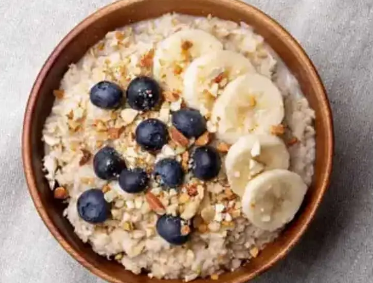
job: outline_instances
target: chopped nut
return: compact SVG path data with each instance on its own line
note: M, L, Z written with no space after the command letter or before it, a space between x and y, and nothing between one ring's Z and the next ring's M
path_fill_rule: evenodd
M106 126L105 122L104 122L101 120L96 120L94 123L94 124L96 127L97 131L105 131L107 130L107 126Z
M151 209L158 214L164 214L165 212L165 208L162 203L153 193L149 192L148 191L145 195L146 200L148 203Z
M54 198L57 199L63 200L67 198L68 198L69 194L68 196L68 190L67 192L66 188L62 187L57 187L54 191Z
M174 91L165 91L164 90L163 95L166 101L170 102L174 102L178 100L179 100L180 96L180 94L178 92Z
M109 139L113 140L118 139L123 132L125 128L123 127L119 127L121 128L109 128L108 131L108 135Z
M242 212L238 209L234 210L229 214L233 217L231 218L235 218L240 217L241 213Z
M80 123L79 123L76 121L72 120L68 120L69 129L74 132L77 132L80 128Z
M214 81L214 82L219 84L225 77L225 72L221 72L218 76L215 77L213 81Z
M103 42L99 42L97 45L97 50L101 51L104 50L105 46L105 43Z
M229 199L233 197L231 196L235 196L235 195L232 190L231 188L225 188L224 192L228 199L229 197Z
M175 75L177 75L181 74L183 70L181 66L179 65L175 65L173 71Z
M283 135L285 131L285 126L281 124L277 125L275 125L271 127L271 133L274 135Z
M187 192L189 196L196 196L198 193L197 185L193 184L188 184L186 187Z
M188 146L189 142L189 140L180 132L174 127L171 127L170 132L171 139L178 144L184 147Z
M54 96L58 99L62 99L64 96L64 90L53 90L53 92Z
M219 152L223 153L227 153L229 151L230 145L226 143L222 142L221 142L216 146L218 147L216 147Z
M214 219L215 215L215 209L211 206L207 206L209 207L205 207L201 212L201 216L206 223L209 223Z
M118 31L116 32L115 33L115 38L119 41L123 41L123 40L125 37L124 33L119 31Z
M223 226L229 228L233 228L235 226L234 222L224 220L224 221L221 222Z
M203 146L208 144L210 140L211 135L210 134L207 130L204 134L203 134L196 140L195 145L199 146Z
M184 194L181 194L179 198L179 202L183 204L189 201L190 197L188 194L182 193Z
M89 151L85 149L81 149L82 155L82 156L79 162L79 165L82 166L89 162L90 159L92 155Z
M97 141L96 142L96 148L101 148L104 143L102 143L104 142L99 140Z
M193 45L193 43L189 41L186 40L185 42L184 40L181 46L182 50L189 50Z
M94 178L84 177L82 177L81 180L82 183L88 185L93 185L94 183Z
M135 119L138 114L138 111L133 109L128 108L123 110L122 110L120 115L123 120L126 126L132 123Z
M183 213L179 216L185 220L189 220L193 218L197 212L200 202L198 201L193 201L186 203Z
M132 222L128 221L127 221L123 223L123 226L122 226L125 231L132 231L134 228L134 226Z
M201 233L204 233L208 231L208 229L207 225L203 223L204 224L200 224L198 227L198 231Z
M146 53L140 60L140 63L139 63L141 67L149 68L152 67L153 63L154 51L154 49L152 49Z
M256 247L252 247L254 248L250 249L250 251L249 251L252 257L256 258L257 257L259 253L259 249Z
M187 225L185 225L181 227L181 235L185 236L189 234L190 234L191 230L189 226Z
M219 279L219 275L217 274L212 274L211 277L212 280L218 280Z
M123 253L117 253L119 254L115 255L114 259L118 261L122 259L123 257Z
M294 137L290 139L287 143L288 146L291 146L296 144L300 141L295 137Z
M186 151L182 154L181 158L182 156L182 164L181 162L182 167L184 170L185 171L189 170L188 169L189 156L189 152L187 151Z
M102 191L104 193L106 193L111 190L111 187L107 184L103 186Z
M257 102L256 103L256 99L255 96L251 95L249 97L249 106L251 107L255 107Z

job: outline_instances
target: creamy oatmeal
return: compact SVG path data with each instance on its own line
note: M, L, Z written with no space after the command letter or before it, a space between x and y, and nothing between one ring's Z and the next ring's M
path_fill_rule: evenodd
M299 209L312 178L315 147L313 122L314 116L295 79L276 55L249 26L212 17L200 18L177 14L167 14L159 18L141 22L108 33L105 38L92 47L78 63L72 64L63 78L59 89L54 91L56 100L42 132L45 149L44 165L47 179L56 198L66 202L67 207L63 214L70 221L81 240L90 244L96 253L121 263L126 269L136 273L145 272L151 277L170 279L179 278L189 281L199 277L217 278L222 272L234 270L257 256L266 244L274 240Z

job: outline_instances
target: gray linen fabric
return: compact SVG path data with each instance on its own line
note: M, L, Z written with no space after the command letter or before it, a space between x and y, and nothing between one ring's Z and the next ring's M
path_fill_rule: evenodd
M288 29L303 46L317 67L327 88L334 115L336 142L335 164L332 185L315 220L301 241L288 257L270 271L254 281L259 283L292 282L363 282L373 282L373 224L373 152L372 148L373 120L373 0L248 0L253 4L270 14ZM20 137L24 109L31 86L44 61L61 38L82 19L111 0L0 0L0 193L0 283L51 282L58 283L77 282L81 283L102 282L72 259L57 243L48 232L35 210L26 188L21 162Z

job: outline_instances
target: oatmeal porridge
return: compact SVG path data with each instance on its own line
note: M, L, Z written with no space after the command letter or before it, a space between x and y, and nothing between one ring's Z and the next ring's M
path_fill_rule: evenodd
M298 210L312 179L315 148L313 121L314 116L295 79L280 59L254 30L244 23L236 23L212 17L201 18L177 14L167 14L158 18L133 24L111 32L89 50L79 62L71 65L63 78L59 89L54 91L55 102L43 130L45 175L56 198L67 204L64 214L74 227L75 232L82 241L90 244L95 252L119 263L134 273L146 272L150 277L169 279L179 278L188 281L201 277L217 278L222 272L234 270L256 257L265 246L277 237L285 225L291 221Z

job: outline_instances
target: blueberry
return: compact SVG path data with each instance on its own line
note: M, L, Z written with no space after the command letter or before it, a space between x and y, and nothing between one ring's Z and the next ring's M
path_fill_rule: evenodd
M143 169L139 168L134 168L136 169L130 170L124 169L121 173L119 179L119 184L120 186L125 192L130 193L139 193L145 190L147 186L149 179L148 175L147 174Z
M96 175L100 178L106 180L112 180L118 178L122 170L126 169L126 165L124 161L116 151L114 148L107 146L98 151L95 155L93 161L93 167Z
M214 148L207 146L203 146L195 149L192 157L193 163L192 171L195 176L199 179L206 181L216 177L219 173L221 166L221 161L220 157L218 153Z
M179 217L170 215L162 215L158 220L156 224L156 228L159 235L165 240L171 244L176 245L182 245L188 241L190 233L190 227L189 224ZM187 229L188 234L187 232L185 235L182 233L182 227L186 225L189 225L189 229Z
M159 120L155 119L148 119L143 121L137 126L135 136L136 134L136 141L143 149L152 151L161 149L168 141L168 132L167 127L164 123Z
M92 223L102 223L108 218L109 214L109 205L104 198L104 193L99 189L89 189L80 195L77 202L77 207L78 213L81 218L87 222Z
M169 158L165 158L157 162L155 166L154 173L155 178L159 181L160 184L166 187L170 188L174 188L179 186L183 183L184 173L184 172L180 163L174 159Z
M203 134L206 130L206 121L204 117L200 113L200 112L194 109L186 108L177 111L173 113L172 118L172 123L182 134L188 138L196 137L196 138Z
M123 92L119 86L114 83L107 81L101 81L92 87L90 91L90 99L92 103L96 106L100 108L107 109L114 109L118 108L121 104L123 96Z
M131 81L127 89L127 100L131 108L142 111L148 110L152 108L159 102L160 98L161 91L160 87L157 82L153 79L145 76L141 76L136 78Z

